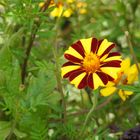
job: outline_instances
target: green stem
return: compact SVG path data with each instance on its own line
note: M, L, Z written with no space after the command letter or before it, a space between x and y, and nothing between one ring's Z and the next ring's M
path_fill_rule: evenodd
M55 44L54 42L54 46L53 49L52 49L55 61L55 70L56 74L57 86L59 92L61 96L61 99L60 104L62 105L63 109L62 115L62 119L65 124L66 120L66 105L65 96L63 90L62 84L61 81L62 83L61 78L61 74L59 62L58 49L58 45L57 41L59 28L58 29L59 25L60 19L59 17L56 22L56 24L54 28L56 31L56 36L54 40Z
M84 104L83 93L81 89L80 92L80 93L82 106L83 108Z
M97 103L97 94L99 93L94 93L93 99L93 103L92 107L88 113L84 122L83 127L81 131L80 135L84 135L84 130L85 130L88 123L92 115L95 110Z
M139 67L137 58L134 51L133 46L131 42L130 36L128 31L126 31L125 34L128 44L129 48L130 48L130 52L132 55L137 68L139 75L140 77L140 68Z
M23 63L21 67L21 80L23 85L24 85L26 76L27 76L27 66L31 51L32 47L33 47L33 43L35 39L37 33L42 22L43 21L39 18L41 17L36 17L33 22L33 24L30 36L28 45L27 46L26 52L25 53L25 57L23 61ZM44 6L40 8L39 12L43 12L42 13L46 11L50 4L51 0L45 0L44 5Z

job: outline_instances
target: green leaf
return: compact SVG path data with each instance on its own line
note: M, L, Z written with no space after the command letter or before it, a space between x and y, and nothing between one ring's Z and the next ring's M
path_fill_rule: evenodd
M133 102L139 99L140 99L140 94L136 94L131 100L131 102ZM140 92L139 91L139 93L140 93Z
M35 107L42 105L52 106L58 102L59 99L60 101L60 95L55 93L54 94L54 89L56 86L56 81L55 77L54 72L49 70L45 70L43 67L38 73L38 75L35 79L35 77L33 77L30 83L30 85L28 89L28 93L27 96L28 100L30 103L30 107L35 111L36 111Z
M0 50L0 69L5 70L11 67L12 55L9 49L10 48L5 46L1 48L3 49Z
M11 128L10 122L2 121L0 121L0 140L5 140L8 135L9 135Z
M52 92L54 93L49 94L46 99L48 104L50 104L55 105L57 102L58 101L61 99L60 93L56 92Z
M133 86L127 85L120 85L119 84L118 89L122 89L122 90L136 92L140 92L140 87Z
M14 133L17 137L21 139L26 137L27 135L27 134L22 132L17 129L14 129Z

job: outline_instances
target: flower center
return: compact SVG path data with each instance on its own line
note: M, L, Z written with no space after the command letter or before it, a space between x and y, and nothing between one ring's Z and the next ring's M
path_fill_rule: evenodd
M100 61L97 55L91 52L91 53L85 55L85 57L83 61L83 65L84 69L88 72L92 72L92 73L96 71L99 67L100 65Z

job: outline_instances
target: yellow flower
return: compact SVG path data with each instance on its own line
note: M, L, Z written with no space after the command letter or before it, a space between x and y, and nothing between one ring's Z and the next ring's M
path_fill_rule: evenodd
M118 91L118 93L122 100L125 101L129 96L133 94L133 92L131 91L126 91L119 89L118 90L116 86L120 84L124 84L125 85L129 84L133 84L134 82L138 80L138 72L135 64L134 63L131 67L130 64L130 60L131 59L127 58L126 59L122 61L121 65L121 69L119 73L118 74L118 78L113 82L108 82L107 87L100 90L101 94L101 95L106 96L108 96Z
M49 14L53 17L60 17L62 15L63 9L63 4L62 3L58 3L51 13Z
M71 8L68 9L63 12L63 16L68 18L69 17L71 16L73 12Z
M67 0L67 3L72 3L76 0Z
M79 14L83 14L87 13L87 8L86 10L87 4L86 2L77 2L77 5L76 6L78 10Z
M87 3L83 2L78 2L77 4L77 8L87 7Z
M65 3L60 0L58 2L54 2L54 0L51 0L50 6L49 7L55 6L55 8L50 12L50 16L53 17L61 17L61 16L69 18L67 17L70 17L72 15L73 11L70 7L69 4L73 3L75 0L67 0L66 2L66 7L64 7L65 4L63 4ZM40 2L39 5L40 9L41 8L44 6L44 2Z
M56 6L52 12L49 14L53 17L59 17L64 16L62 17L67 17L67 18L71 16L73 12L71 8L67 8L65 11L64 6L62 2L58 2L56 5Z
M44 6L44 2L40 2L39 5L39 7L43 7Z
M86 87L87 86L93 89L97 89L100 86L104 86L109 82L107 81L112 81L116 79L117 77L117 72L120 71L121 55L117 52L109 52L115 47L115 43L110 42L106 39L102 40L98 40L95 38L89 38L87 39L82 39L76 42L70 46L68 50L65 51L64 56L68 61L63 65L61 70L62 72L62 77L65 78L69 78L70 83L75 85L77 88L81 89Z
M88 11L84 8L83 8L79 10L79 13L82 14L86 14L87 12Z

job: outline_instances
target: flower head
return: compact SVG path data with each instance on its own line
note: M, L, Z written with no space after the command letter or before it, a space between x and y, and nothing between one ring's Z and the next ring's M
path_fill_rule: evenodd
M134 82L138 80L138 72L135 64L131 66L130 65L130 60L131 59L127 58L126 59L122 61L121 66L121 68L119 72L118 73L118 77L117 79L113 81L108 83L106 88L101 89L100 91L103 96L108 96L116 92L117 90L118 92L118 93L122 100L125 101L129 96L133 94L133 92L132 91L128 91L119 89L117 89L117 85L121 85L119 84L126 85L133 84Z
M69 78L70 83L74 84L78 89L84 88L87 86L93 89L97 89L99 86L103 86L107 84L109 82L107 81L112 81L116 79L117 77L117 73L120 69L121 57L119 53L117 52L110 52L115 46L115 44L111 42L108 42L107 39L102 40L98 40L95 38L89 38L87 39L82 39L71 45L68 50L66 50L64 54L65 58L69 61L62 66L62 77L65 78Z
M87 3L86 2L78 1L76 6L78 10L79 14L86 14L87 12Z
M50 14L52 17L60 17L62 15L63 11L63 3L59 2L54 5L56 6Z

